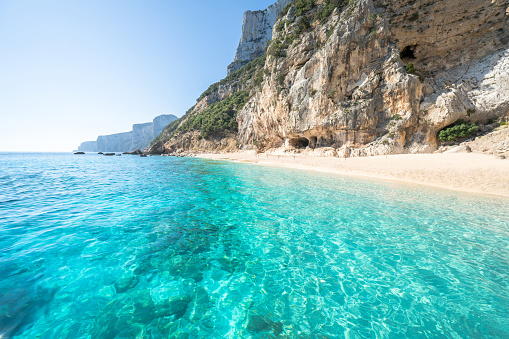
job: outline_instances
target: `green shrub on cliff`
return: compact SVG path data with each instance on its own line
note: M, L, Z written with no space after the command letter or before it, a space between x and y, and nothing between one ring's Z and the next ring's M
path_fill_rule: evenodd
M287 15L290 8L292 7L293 3L294 2L291 2L287 4L283 9L279 16L279 18L281 18Z
M164 142L168 141L171 135L173 135L175 130L178 128L179 124L183 121L184 117L181 117L176 120L175 120L166 126L160 134L151 142L150 146L154 145L156 143L161 140Z
M295 17L297 18L304 14L315 6L316 2L316 0L296 0L294 1L295 11Z
M315 13L314 20L318 20L322 23L333 13L334 9L343 7L351 4L355 2L352 0L325 0L324 2ZM298 18L306 14L317 6L317 0L295 0L289 4L285 7L280 15L280 17L286 16L291 6L294 6L294 18Z
M332 13L333 13L334 9L343 7L343 6L348 4L348 0L325 0L324 3L316 13L315 16L315 20L319 20L323 24Z
M205 91L201 94L197 101L200 101L207 96L217 91L221 85L224 85L230 83L236 85L237 87L241 87L245 85L247 81L255 77L256 72L261 71L261 70L265 64L266 55L264 55L248 63L241 68L230 74L226 77L218 82L213 84Z
M249 91L240 91L235 93L223 100L212 105L199 113L195 116L188 119L176 130L174 134L178 132L185 132L195 130L200 131L204 138L215 136L221 137L233 132L237 132L237 124L236 119L237 111L243 108L243 107L249 98Z
M278 32L278 33L284 30L286 23L286 21L284 20L280 20L276 25L276 32Z
M298 35L304 32L310 28L310 24L307 18L307 17L303 16L299 21L297 25L296 32Z
M267 54L273 57L277 58L281 58L286 56L286 51L288 47L292 45L294 41L296 41L302 33L306 32L311 26L310 22L306 16L302 16L294 26L290 33L283 36L279 36L270 41L267 42L266 48ZM279 21L276 25L276 32L282 31L286 24L286 21Z
M455 123L443 129L439 132L438 137L440 141L453 141L457 139L464 138L469 136L478 129L478 126L472 123L468 123L462 120L460 120Z
M273 40L269 47L267 51L267 54L271 56L276 58L285 57L286 55L286 49L288 48L288 44L279 40L280 39L277 39Z
M185 115L166 126L162 133L152 141L151 145L161 140L165 142L171 139L175 134L192 130L198 130L207 136L215 134L224 134L230 131L235 131L237 127L235 119L236 114L236 110L240 109L247 101L249 90L254 87L258 87L263 83L264 69L266 54L245 65L240 69L232 73L220 81L212 85L205 91L201 95L196 101L200 101L207 96L218 91L220 86L229 84L236 93L220 102L215 103L208 108L193 117L195 105L188 110ZM236 108L231 110L231 105Z
M414 74L416 72L415 67L413 63L409 62L406 66L405 69L406 67L406 72L409 74Z

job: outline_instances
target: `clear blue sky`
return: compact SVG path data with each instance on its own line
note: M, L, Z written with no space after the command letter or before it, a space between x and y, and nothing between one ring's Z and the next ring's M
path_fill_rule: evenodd
M0 5L0 151L70 151L77 148L82 141L95 140L97 136L131 130L131 124L151 121L156 115L169 114L182 115L208 86L226 76L226 67L233 60L240 37L244 11L264 9L276 0L190 0L186 1L166 0L73 0L46 1L34 0L1 0Z

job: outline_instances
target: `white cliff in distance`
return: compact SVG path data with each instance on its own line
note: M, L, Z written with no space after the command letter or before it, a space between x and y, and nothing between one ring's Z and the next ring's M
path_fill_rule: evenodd
M161 115L154 118L152 122L140 124L134 124L132 131L103 136L99 136L96 141L90 141L84 142L79 146L78 150L84 152L131 152L137 149L142 150L151 144L149 143L160 134L166 125L167 125L178 118L173 115Z

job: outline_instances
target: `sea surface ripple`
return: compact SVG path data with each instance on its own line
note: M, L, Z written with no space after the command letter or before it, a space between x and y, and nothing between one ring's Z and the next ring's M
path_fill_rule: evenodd
M509 199L452 192L416 186L201 159L162 157L106 157L95 155L1 153L0 158L0 337L7 338L509 338Z

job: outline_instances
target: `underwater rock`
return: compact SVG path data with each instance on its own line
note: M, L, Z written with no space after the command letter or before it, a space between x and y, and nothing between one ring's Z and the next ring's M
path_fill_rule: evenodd
M130 276L126 277L123 277L117 280L114 284L117 293L123 293L133 288L138 284L139 280L136 276Z
M141 325L145 325L151 322L156 316L156 310L149 289L126 293L106 305L102 310L95 320L91 335L92 339L107 338L134 338L141 330Z
M41 311L43 314L47 306L53 299L57 289L36 288L35 286L23 286L23 283L19 283L21 287L0 294L0 338L11 338L22 334L25 329L30 326L36 319Z
M230 273L233 273L238 265L240 264L240 260L239 260L235 258L224 257L218 260L221 265L221 269Z
M177 333L171 336L170 339L187 339L189 338L189 334L188 333L184 333L180 332L181 333Z
M160 331L164 338L189 338L189 334L184 332L184 328L186 327L187 323L184 319L179 319L175 321L172 321L168 318L161 318L158 323L158 327Z
M204 279L203 278L203 273L202 273L205 269L207 265L207 264L198 258L194 257L187 262L186 262L179 273L179 274L182 278L187 279L189 278L195 280L195 282L199 282Z
M189 319L194 322L201 320L203 318L210 307L210 299L208 293L204 288L200 286L196 286L192 297L192 301L189 306L191 310L190 314Z
M186 296L182 297L177 297L170 300L168 308L168 312L172 315L180 312L185 311L186 308L190 301L190 297L189 296Z
M194 290L194 293L193 298L197 304L202 305L209 303L210 299L208 293L204 288L200 286L196 286Z
M246 329L250 332L269 332L273 331L275 335L279 335L282 331L282 322L275 322L271 320L268 316L262 315L255 311L250 311L248 314L248 321Z
M158 308L157 312L159 316L176 316L176 318L181 318L186 312L188 306L191 301L190 296L186 295L184 296L177 296L169 299L164 302L164 306Z
M208 252L210 249L209 245L201 245L197 247L192 253L193 254L198 254L206 252Z

